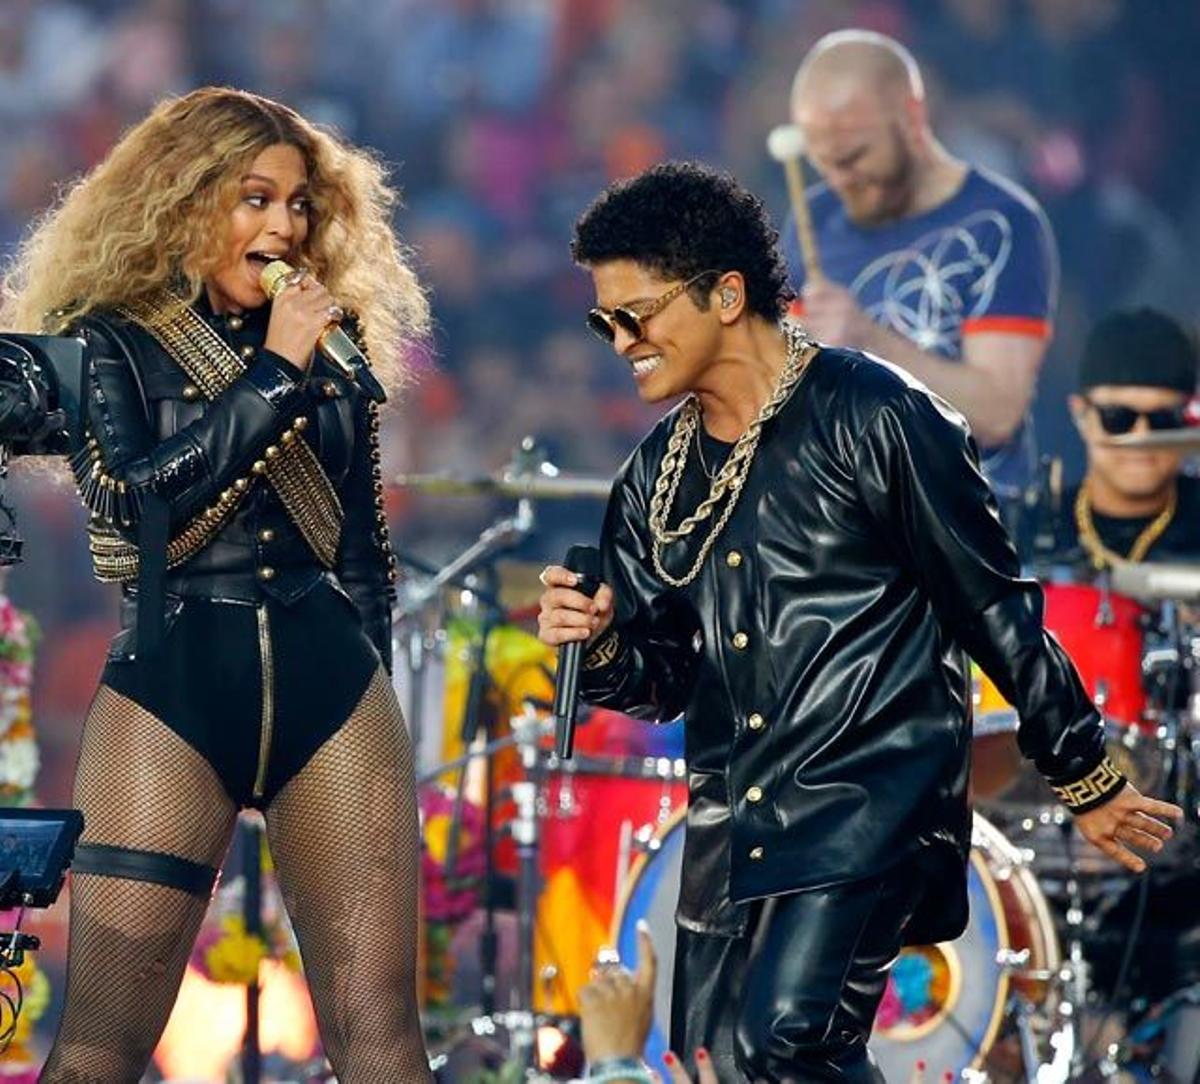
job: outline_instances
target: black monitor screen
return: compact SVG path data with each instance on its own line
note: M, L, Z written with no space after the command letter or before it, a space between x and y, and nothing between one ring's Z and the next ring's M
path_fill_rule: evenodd
M27 810L9 809L0 811L0 882L8 882L8 894L16 893L13 899L0 900L0 906L10 906L23 898L33 906L47 906L54 901L83 825L82 816L77 810ZM15 883L9 876L16 872Z

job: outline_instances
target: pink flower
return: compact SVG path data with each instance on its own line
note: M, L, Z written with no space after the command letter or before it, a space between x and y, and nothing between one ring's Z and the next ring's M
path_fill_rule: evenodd
M0 689L25 689L30 686L32 679L32 668L29 663L9 660L0 660Z
M10 1069L0 1064L0 1084L37 1084L39 1069L31 1067L18 1067Z
M461 810L458 850L453 880L446 881L445 862L454 807L454 794L446 788L434 786L423 789L420 796L424 833L422 852L422 878L426 919L435 922L457 922L468 916L476 905L485 864L483 844L483 812L471 802L464 802Z

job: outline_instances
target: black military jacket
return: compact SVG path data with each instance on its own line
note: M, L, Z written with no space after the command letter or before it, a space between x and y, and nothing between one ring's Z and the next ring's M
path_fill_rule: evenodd
M1053 784L1076 784L1099 801L1120 789L1104 761L1103 726L1067 656L1042 627L1042 594L1036 582L1024 578L984 478L964 419L900 370L858 352L822 348L780 412L768 422L735 512L695 580L684 589L668 589L651 566L647 508L676 413L669 414L640 444L617 478L601 541L606 575L618 600L612 633L597 640L584 663L583 695L591 701L659 721L685 714L690 800L678 921L699 931L727 933L744 929L746 900L870 877L908 860L926 878L927 896L907 934L911 943L957 936L966 923L965 865L971 839L967 796L971 702L968 651L1020 712L1019 746ZM710 485L692 450L671 525L694 509ZM664 550L664 567L678 578L690 567L711 520Z
M120 498L111 498L77 470L92 517L89 532L106 530L137 544L144 495L153 493L166 502L172 540L242 489L246 494L212 539L187 560L166 572L165 591L168 623L181 597L196 596L254 602L268 595L286 603L297 600L324 578L350 595L386 665L391 665L390 609L395 571L383 510L375 406L369 399L317 357L307 376L283 358L263 348L270 306L235 316L215 315L202 299L195 311L242 360L245 372L209 402L169 352L141 325L112 311L88 314L77 329L88 345L87 417L93 469ZM284 439L304 439L313 450L339 501L343 518L336 558L329 566L318 559L273 489L253 476ZM109 657L129 658L136 650L137 580L129 577L123 585L122 632L114 641Z

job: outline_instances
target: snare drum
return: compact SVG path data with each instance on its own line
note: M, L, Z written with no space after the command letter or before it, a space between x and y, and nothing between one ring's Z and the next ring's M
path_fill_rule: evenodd
M1059 947L1045 899L1021 855L992 824L976 814L968 879L971 913L968 929L957 942L905 949L896 963L876 1023L870 1046L887 1080L908 1081L918 1060L925 1060L932 1080L948 1070L958 1078L965 1069L987 1067L1011 991L1019 992L1030 1003L1050 1009L1055 996L1052 978L1060 964ZM664 823L655 847L635 863L614 923L614 941L623 960L637 960L637 921L647 920L659 957L653 1024L646 1047L646 1061L668 1078L662 1058L668 1047L675 936L674 914L680 885L684 830L682 809Z

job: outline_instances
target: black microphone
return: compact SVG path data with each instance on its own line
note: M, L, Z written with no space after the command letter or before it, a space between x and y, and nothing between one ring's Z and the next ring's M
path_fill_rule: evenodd
M578 704L578 687L579 671L586 641L572 641L560 646L558 653L554 701L555 741L556 752L560 759L570 759L572 755L574 734ZM565 561L565 567L579 576L575 589L590 597L594 596L601 583L602 570L600 552L595 546L576 545L569 548Z
M386 392L353 341L340 327L336 321L331 320L318 336L317 346L322 355L348 379L355 383L370 398L378 403L386 402ZM265 266L259 278L265 292L271 300L287 285L287 279L295 270L285 260L273 260Z

